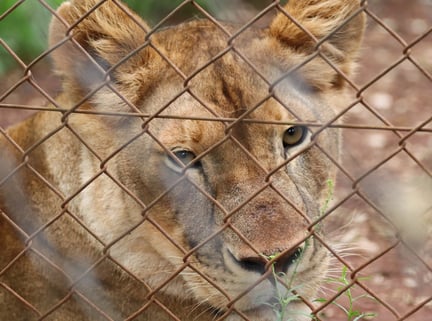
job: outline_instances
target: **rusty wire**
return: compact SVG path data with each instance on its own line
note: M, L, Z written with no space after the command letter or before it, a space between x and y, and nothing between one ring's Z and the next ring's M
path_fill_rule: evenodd
M301 298L312 310L317 320L324 320L319 316L349 289L359 288L372 297L398 321L407 320L432 301L432 293L407 311L401 311L382 298L382 294L368 285L361 278L363 271L375 262L382 259L397 247L404 245L430 273L432 268L415 249L398 236L386 247L360 264L354 264L348 259L340 255L327 240L315 232L319 224L326 221L339 209L355 197L359 198L397 232L397 228L362 188L361 184L383 166L400 154L407 155L425 175L432 178L432 167L421 160L406 142L415 134L432 135L432 116L417 121L417 125L411 126L395 125L379 112L364 96L370 87L381 81L386 75L406 61L410 62L423 75L431 88L432 74L412 54L412 49L432 34L432 28L428 29L409 43L375 14L366 1L362 1L360 9L342 23L341 27L363 11L369 19L381 26L401 47L399 58L389 63L387 67L361 86L344 74L320 49L328 37L318 40L290 15L277 0L273 1L242 26L233 34L194 0L185 0L150 30L134 20L147 34L144 43L124 57L107 71L103 70L82 47L82 52L105 73L104 80L70 109L63 108L33 77L32 68L66 42L71 41L80 46L72 37L74 28L102 4L103 0L72 25L67 25L44 0L38 2L68 28L67 35L61 42L48 49L29 63L25 63L4 40L0 38L0 46L23 68L23 75L17 82L0 94L0 116L3 110L21 110L46 111L62 114L61 124L40 140L24 151L0 125L0 132L21 156L21 161L4 177L0 177L0 187L23 168L30 170L61 202L56 216L29 235L0 209L0 218L23 238L25 246L6 266L0 268L0 286L33 312L38 320L42 320L52 314L74 295L79 297L107 320L114 320L74 286L105 261L109 260L142 285L149 292L141 307L125 320L133 320L143 314L150 305L156 305L165 311L171 320L182 321L158 299L157 293L185 269L190 269L199 275L229 300L226 312L218 315L217 320L223 320L233 311L247 321L247 316L235 308L235 302L271 274L270 267L274 259L267 260L267 270L258 281L238 297L233 298L222 288L193 265L191 258L193 253L227 229L231 230L259 256L259 251L231 222L232 217L265 189L270 188L280 195L292 208L308 222L308 234L298 242L297 246L312 237L322 244L340 263L348 268L351 281L342 287L324 303L317 306L305 298ZM213 233L190 250L184 248L155 220L147 214L161 199L179 184L188 179L186 175L182 175L161 195L148 205L123 184L110 170L110 161L126 147L144 135L149 136L169 154L169 150L158 139L146 125L154 119L191 119L222 123L226 134L222 140L197 156L198 161L227 140L231 141L265 173L266 181L236 208L228 211L210 195L194 182L189 181L199 192L225 214L223 224ZM313 138L329 128L341 128L353 130L376 130L395 134L399 143L376 163L368 167L363 173L354 176L339 160L335 159L313 139L308 146L291 156L282 164L270 171L266 170L259 162L231 133L231 128L240 122L249 122L282 125L290 124L286 122L252 120L247 116L271 97L283 104L274 91L276 85L316 57L320 57L339 73L355 92L355 98L332 119L323 124L302 120L299 116L294 123L313 127ZM274 82L270 82L236 46L235 39L264 16L275 11L282 12L315 41L316 50L300 64L294 67ZM271 182L271 177L282 167L312 146L319 149L337 168L340 175L349 181L350 189L343 198L328 208L319 218L310 218L299 208L283 195ZM268 95L237 118L221 117L190 88L189 83L199 73L229 52L235 53L245 63L269 86ZM223 32L228 38L226 47L189 75L184 74L160 49L151 38L185 6L191 6ZM183 81L184 89L153 114L143 113L111 84L109 74L135 54L146 47L152 48L176 73ZM73 212L70 202L101 176L106 176L140 206L143 219L107 245ZM71 195L64 195L29 163L29 157L35 149L61 130L68 130L100 163L100 170ZM144 222L150 224L183 254L183 263L163 282L156 287L147 284L110 255L110 249ZM63 216L69 216L97 241L103 248L101 256L90 265L84 273L72 280L68 274L43 254L32 248L32 241ZM40 311L11 286L1 281L1 276L14 267L14 263L30 251L49 266L71 280L70 288L60 301L46 311ZM84 114L114 117L134 117L142 120L142 130L120 146L107 157L100 156L81 135L67 122L71 114ZM82 109L82 105L102 87L108 87L130 108L130 112L112 112ZM163 114L174 100L187 92L210 113L213 117L183 117ZM24 83L29 85L44 97L53 107L45 107L28 104L7 103L7 98ZM370 124L340 123L340 119L359 103L379 121L380 125ZM18 1L0 16L0 22L20 6L24 1ZM121 9L134 19L119 1L112 0ZM295 115L289 106L285 106L290 113Z

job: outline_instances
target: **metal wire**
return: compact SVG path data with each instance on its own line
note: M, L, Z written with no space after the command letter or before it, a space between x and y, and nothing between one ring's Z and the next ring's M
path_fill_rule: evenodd
M216 320L225 320L233 311L246 321L248 316L235 308L235 303L271 274L272 259L268 261L266 273L239 296L234 298L194 265L191 258L194 253L226 230L232 231L259 256L259 251L232 223L232 218L263 191L270 189L275 192L301 216L307 221L309 233L298 244L312 237L329 251L339 263L348 268L350 280L324 303L317 305L306 298L301 298L312 310L317 320L322 320L320 316L349 290L355 287L361 289L392 315L394 320L401 321L425 309L432 300L432 293L407 311L400 311L385 299L380 292L367 285L360 276L370 266L382 259L397 247L404 246L431 273L432 268L417 251L398 236L392 243L361 264L354 264L338 252L331 243L316 232L320 225L330 219L336 211L355 198L360 199L397 232L397 227L364 190L362 183L393 159L402 154L414 162L417 169L432 179L432 169L408 143L415 134L432 136L432 116L417 121L413 127L394 125L363 96L375 84L379 84L386 75L405 62L409 62L424 76L424 80L432 90L432 76L430 71L412 55L412 49L426 40L432 33L431 27L409 43L390 27L363 1L360 9L342 23L339 29L362 12L386 31L389 38L395 40L400 47L399 57L361 86L344 74L321 50L322 45L332 34L323 39L317 39L287 12L278 1L273 1L235 32L231 32L194 0L185 0L150 30L139 23L119 1L113 0L146 34L145 43L125 56L107 71L101 69L105 76L103 81L71 108L63 108L35 79L31 69L67 42L73 41L93 63L93 59L73 38L74 29L107 0L103 0L70 26L45 1L39 0L39 4L47 9L67 27L67 36L59 43L48 49L27 65L2 38L0 45L8 55L14 59L24 71L20 79L0 95L0 114L5 110L21 110L44 111L62 114L60 125L53 129L30 147L23 149L10 137L5 129L0 126L0 133L20 156L21 162L0 178L0 188L25 168L38 178L58 199L60 204L57 214L29 235L9 217L5 209L0 209L0 219L13 229L24 241L23 249L3 267L0 266L0 287L34 313L36 320L43 320L54 313L74 297L78 297L98 313L102 319L113 320L109 314L95 304L92 299L78 289L77 284L91 273L99 265L107 261L117 266L146 289L148 294L140 307L125 320L135 320L153 305L165 311L169 320L182 320L158 298L158 292L188 268L205 280L227 299L226 312L217 314ZM196 183L189 181L199 193L226 215L223 224L203 241L190 250L182 247L149 213L165 195L169 194L175 187L188 179L184 174L150 204L146 204L110 171L110 162L123 150L143 136L151 138L169 154L170 152L147 127L155 119L162 121L173 119L185 119L217 122L224 125L226 136L217 143L198 155L198 161L220 145L230 142L251 160L265 174L266 180L237 207L228 211ZM301 120L300 116L292 123L316 128L313 138L331 128L341 128L359 131L375 130L396 136L399 142L374 164L358 175L353 175L339 160L334 158L312 138L311 144L290 157L286 161L275 168L268 170L232 135L232 129L239 123L271 124L283 126L292 124L280 121L259 121L249 118L250 114L269 99L274 99L283 104L273 90L282 81L317 57L327 62L355 91L353 100L332 119L324 123ZM65 217L72 219L102 247L101 255L78 277L70 280L70 287L61 300L46 311L42 311L10 285L2 282L2 277L14 269L15 263L23 256L31 253L44 262L49 269L54 269L65 277L70 278L64 269L54 263L44 254L32 248L32 242L58 221ZM275 81L269 81L236 45L236 39L263 17L275 11L280 12L290 19L314 41L316 50L300 64L293 67ZM347 194L317 218L310 218L271 183L271 178L277 171L309 148L316 148L335 165L350 187ZM200 73L228 53L233 53L255 72L258 77L268 85L268 95L238 117L221 117L212 107L207 105L190 86L190 82ZM183 80L183 90L152 114L142 112L110 83L110 74L144 48L151 48ZM182 9L190 5L223 32L227 38L226 47L189 74L185 74L158 46L153 39L155 34ZM100 177L108 178L142 209L142 219L109 243L103 242L74 212L72 202ZM78 189L68 196L64 195L29 162L29 158L38 147L62 130L69 131L100 164L99 171L91 177ZM141 279L110 255L110 249L145 222L153 226L162 236L182 253L183 264L179 266L158 286L152 286ZM142 130L121 145L107 156L100 155L84 137L69 124L69 119L73 114L142 119ZM81 106L103 87L107 87L130 108L130 112L118 112L86 109ZM187 93L212 115L207 117L201 117L170 115L165 113L173 101ZM6 101L23 84L27 84L48 100L52 107L46 107L30 104L14 104ZM339 121L359 103L363 106L380 124L358 124ZM0 23L20 7L24 1L18 1L0 16ZM295 114L289 106L285 106L290 113Z

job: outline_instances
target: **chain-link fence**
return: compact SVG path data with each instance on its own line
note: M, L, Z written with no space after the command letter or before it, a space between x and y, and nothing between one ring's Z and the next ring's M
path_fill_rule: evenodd
M0 13L0 57L13 61L15 68L3 68L0 89L0 253L0 316L2 320L386 320L428 320L432 311L432 107L429 99L432 87L432 3L428 1L358 1L312 1L212 2L184 1L174 6L150 27L118 0L75 0L59 9L51 2L40 0L10 1ZM25 58L7 34L20 33L24 25L13 25L14 14L29 4L51 19L49 47L40 54ZM357 74L351 72L364 15L368 21L359 56ZM47 71L52 59L57 75ZM27 118L26 123L8 128Z

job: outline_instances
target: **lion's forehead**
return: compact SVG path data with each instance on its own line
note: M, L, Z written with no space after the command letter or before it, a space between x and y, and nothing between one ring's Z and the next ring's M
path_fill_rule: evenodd
M240 55L231 55L238 50L240 54L249 57L261 49L252 42L262 39L265 32L260 29L250 28L231 40L229 33L234 34L240 26L225 24L221 24L226 31L208 20L194 20L176 27L176 33L169 29L159 32L154 35L156 41L164 50L164 54L183 72L188 75L194 72L199 68L207 68L227 57L234 57L241 58ZM231 47L236 50L229 50Z
M291 91L298 90L300 86L304 86L305 82L300 72L293 73L289 70L299 62L299 55L287 48L283 48L288 59L281 65L279 58L273 54L272 49L274 44L265 37L267 31L260 29L249 29L233 38L209 21L205 20L200 20L182 24L175 33L166 30L156 34L155 39L163 52L169 60L164 69L160 69L161 65L157 65L158 71L162 76L159 81L172 85L177 82L179 92L186 87L203 102L217 105L218 111L237 118L246 109L255 108L272 95L275 90ZM235 33L239 26L223 25L228 32ZM302 95L310 94L302 91Z
M229 37L220 30L207 21L197 21L180 26L184 32L161 32L156 39L171 63L157 64L150 73L158 74L157 81L150 91L145 91L144 98L140 103L142 110L158 112L163 109L162 114L179 116L185 118L208 118L223 119L224 126L230 126L229 122L239 118L244 119L271 122L314 121L324 121L334 116L332 110L314 102L319 101L323 93L312 89L301 72L291 73L290 69L299 61L295 54L287 51L286 55L292 56L282 67L269 50L268 39L262 38L264 31L258 30L243 34L239 39L235 39L233 48L231 50ZM200 131L194 130L194 134L190 137L193 141L199 141L196 134ZM185 44L178 49L178 43ZM200 45L191 47L191 43ZM184 132L184 128L176 126ZM211 124L210 127L220 128Z

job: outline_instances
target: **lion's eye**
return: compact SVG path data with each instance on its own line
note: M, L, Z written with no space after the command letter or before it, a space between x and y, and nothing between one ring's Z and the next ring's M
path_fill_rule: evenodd
M175 157L167 156L166 162L167 166L177 172L181 172L184 168L184 166L185 166L189 166L191 168L195 168L200 166L200 162L199 161L193 162L196 157L196 155L192 152L187 150L179 149L178 149L171 150ZM183 167L181 163L184 165Z
M192 152L185 150L176 150L178 151L173 151L173 153L176 157L178 159L185 165L189 164L195 157L195 156Z
M307 135L307 127L303 126L292 126L285 131L283 138L283 142L284 148L288 148L293 147L302 143L306 137Z

